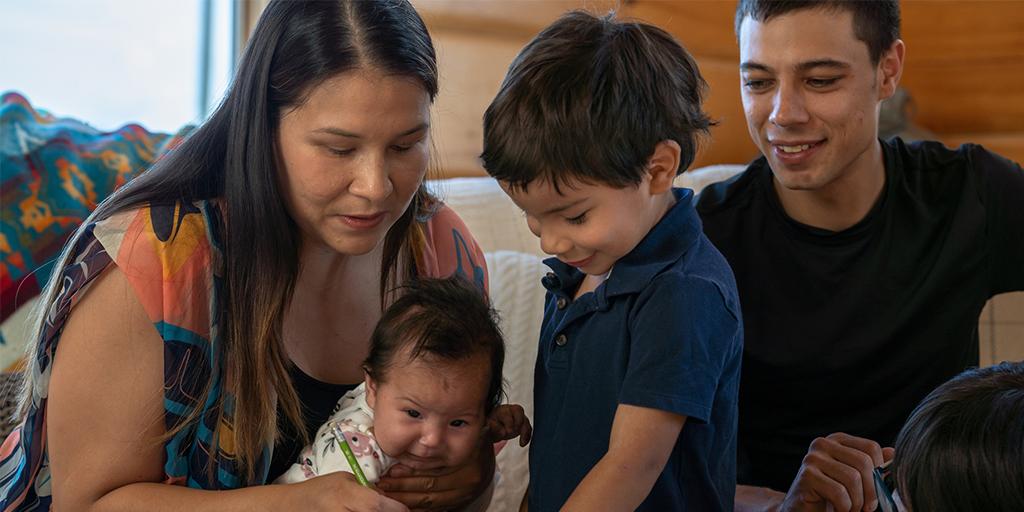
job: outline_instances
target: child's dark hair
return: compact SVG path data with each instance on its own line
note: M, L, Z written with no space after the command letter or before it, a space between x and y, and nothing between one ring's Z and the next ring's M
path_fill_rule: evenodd
M411 360L427 357L448 361L460 361L479 355L486 356L490 362L490 378L485 413L489 414L501 402L503 394L502 373L505 352L503 337L499 327L497 314L490 306L485 294L463 277L453 276L444 279L421 278L409 282L400 289L400 296L384 313L372 334L370 353L364 364L365 371L378 382L384 382L397 354L404 348L409 347Z
M556 189L572 181L623 188L641 184L648 160L659 142L674 139L682 149L677 174L689 167L695 156L699 135L707 133L711 122L701 107L707 86L691 56L670 34L649 24L615 20L614 12L600 18L579 10L564 15L530 41L512 63L498 93L484 114L483 166L492 177L522 190L538 178L551 183Z
M937 388L918 405L898 435L892 470L901 500L913 511L945 512L973 510L991 512L1024 510L1024 363L1016 362L965 371Z
M855 36L867 45L872 64L877 65L882 56L900 36L900 8L898 0L738 0L735 16L735 30L738 37L743 20L748 17L759 22L766 22L773 18L797 11L809 9L823 9L835 12L847 11L852 13Z

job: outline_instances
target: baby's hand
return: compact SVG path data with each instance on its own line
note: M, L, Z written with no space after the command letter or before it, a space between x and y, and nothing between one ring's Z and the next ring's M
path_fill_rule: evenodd
M529 420L526 416L523 407L519 405L499 405L491 414L488 420L488 434L491 442L512 439L518 436L520 446L525 446L529 443L532 433L532 428Z

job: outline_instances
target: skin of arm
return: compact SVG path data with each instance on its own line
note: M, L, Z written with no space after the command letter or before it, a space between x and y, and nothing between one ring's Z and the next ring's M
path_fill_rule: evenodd
M164 447L161 438L165 433L163 402L163 343L121 271L112 265L88 287L69 317L54 357L46 407L48 448L51 471L54 509L79 511L178 510L206 511L285 510L299 505L312 510L406 510L399 504L357 484L347 473L327 475L300 484L279 486L257 486L229 491L205 491L163 484Z
M594 510L617 511L635 510L647 496L664 467L675 445L686 420L686 416L649 408L620 404L614 417L608 451L588 474L574 491L561 510L566 511L587 511Z

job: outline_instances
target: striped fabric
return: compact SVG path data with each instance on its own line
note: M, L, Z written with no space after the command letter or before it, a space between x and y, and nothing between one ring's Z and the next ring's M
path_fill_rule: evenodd
M214 201L149 207L125 212L90 226L74 248L75 259L64 271L64 286L48 313L37 357L39 371L31 376L36 388L27 417L0 446L0 510L7 512L18 510L49 510L52 501L45 431L46 392L51 364L63 326L80 294L112 261L123 272L164 342L165 424L169 428L198 407L202 410L201 420L166 442L165 483L204 489L233 489L241 485L235 457L232 406L232 396L223 389L223 380L216 357L220 323L216 313L217 294L222 292L221 229L224 224L220 209ZM456 214L443 206L432 217L416 224L415 260L419 275L437 277L460 273L487 289L484 255ZM273 447L268 445L262 457L261 470L265 480ZM212 392L203 403L196 399L212 380ZM221 439L217 451L210 449L215 436ZM213 464L213 474L206 469Z

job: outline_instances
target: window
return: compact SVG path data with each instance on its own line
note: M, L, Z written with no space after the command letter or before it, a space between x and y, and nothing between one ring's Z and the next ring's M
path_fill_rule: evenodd
M4 3L0 22L0 91L18 91L34 105L59 117L73 117L106 132L133 121L151 131L174 132L186 124L200 122L220 100L229 81L234 59L236 2L229 0L34 0Z

